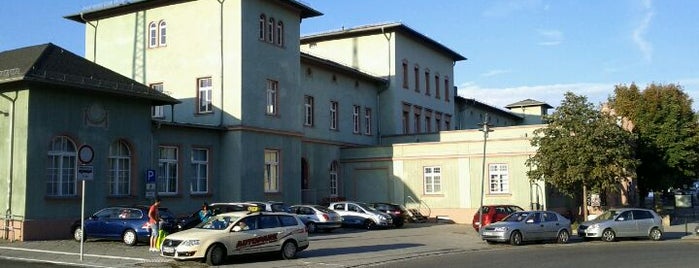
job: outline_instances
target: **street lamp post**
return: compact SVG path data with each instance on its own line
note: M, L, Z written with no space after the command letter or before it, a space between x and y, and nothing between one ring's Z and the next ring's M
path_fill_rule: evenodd
M486 112L483 123L477 124L483 128L479 130L484 133L483 155L482 164L481 194L480 199L480 204L478 214L479 212L479 234L483 235L482 234L483 226L482 219L483 221L483 211L484 193L486 162L486 147L487 143L488 133L494 131L490 128L491 126L488 121L488 115Z

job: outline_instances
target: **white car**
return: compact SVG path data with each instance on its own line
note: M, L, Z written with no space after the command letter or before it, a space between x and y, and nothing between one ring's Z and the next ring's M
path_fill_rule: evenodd
M228 256L267 252L279 252L283 259L290 259L295 257L297 252L306 249L309 245L308 235L306 227L298 217L292 214L280 212L250 212L242 211L219 214L211 217L206 221L190 229L168 235L163 242L161 248L161 255L179 260L189 260L196 259L203 260L209 265L221 265Z
M374 229L377 227L385 227L383 228L391 227L393 223L392 217L388 214L380 211L362 202L351 202L343 201L341 202L336 202L330 203L328 208L338 213L342 218L343 225L347 225L360 226L367 229Z

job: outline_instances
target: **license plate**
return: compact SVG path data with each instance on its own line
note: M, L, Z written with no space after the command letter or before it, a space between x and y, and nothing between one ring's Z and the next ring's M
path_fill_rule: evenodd
M483 232L483 235L488 236L493 236L496 234L493 232Z
M173 253L175 252L175 248L171 247L162 247L163 254L164 253Z

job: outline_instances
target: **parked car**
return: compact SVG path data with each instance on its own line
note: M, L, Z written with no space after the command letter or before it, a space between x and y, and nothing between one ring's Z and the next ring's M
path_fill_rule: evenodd
M84 219L84 232L81 228L81 221L78 220L73 223L70 230L75 240L79 241L88 238L97 238L117 240L121 240L126 244L131 246L135 245L139 242L148 242L150 237L150 229L148 225L149 220L148 215L149 206L117 206L104 208ZM166 208L159 206L159 214L161 218L161 223L162 229L170 233L177 231L175 215Z
M164 240L161 247L161 255L179 260L189 260L194 259L203 260L209 265L220 265L230 256L254 253L271 252L279 252L283 259L290 259L295 257L297 252L306 249L309 245L308 235L306 227L300 219L293 214L278 212L245 212L241 211L218 214L211 217L205 222L193 228L169 235Z
M621 237L647 237L655 241L663 239L663 227L661 217L654 211L649 209L635 208L621 208L619 209L611 209L604 212L595 219L581 223L578 228L578 235L585 240L589 240L595 238L601 238L601 240L609 242Z
M329 204L329 209L333 210L342 216L343 221L343 225L350 226L361 226L367 229L374 229L377 227L389 227L393 225L392 217L388 214L377 210L362 202L350 202L345 201L341 202L333 202Z
M244 211L248 211L249 206L254 206L254 204L248 203L237 203L213 203L208 205L209 210L211 211L212 215L229 212ZM201 223L201 220L198 213L199 213L200 209L197 210L186 216L177 218L177 227L178 231L185 230L193 227Z
M291 214L296 214L305 224L309 233L314 233L320 230L328 232L341 227L342 223L342 217L336 212L325 207L317 205L295 205L290 207Z
M409 221L409 214L406 208L402 205L392 203L382 202L375 202L368 205L382 212L384 212L392 216L393 224L395 227L399 228L403 226L405 222Z
M473 217L472 225L475 230L479 231L480 226L485 226L491 223L496 222L501 220L510 214L519 211L524 211L521 207L514 205L485 205L487 206L482 206L479 212L475 213ZM480 224L480 211L484 212L483 213L483 224Z
M283 202L275 201L249 201L245 203L249 203L254 204L258 206L259 206L262 211L275 212L289 212L289 206Z
M552 240L561 243L566 243L569 241L571 230L570 220L555 212L551 211L519 211L511 214L500 221L489 224L484 227L482 234L482 239L489 243L496 242L508 242L513 245L520 245L525 241L543 241Z

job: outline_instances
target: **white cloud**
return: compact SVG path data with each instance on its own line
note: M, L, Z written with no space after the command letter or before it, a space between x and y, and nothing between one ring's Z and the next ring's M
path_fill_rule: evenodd
M620 83L579 83L523 86L500 88L488 88L482 87L472 82L467 82L458 86L458 95L465 98L472 98L484 103L500 108L503 108L508 105L526 99L532 99L544 102L554 107L559 106L565 93L569 91L579 95L587 97L588 101L596 105L606 102L609 96L613 95L615 86ZM693 111L699 111L699 78L685 78L677 81L663 82L655 82L665 84L672 83L679 84L687 95L693 100ZM645 88L651 82L635 82L641 89Z
M501 108L505 106L522 100L529 99L545 102L554 107L559 106L564 94L569 91L579 95L586 96L591 103L598 104L607 100L608 96L613 94L614 84L592 83L561 84L511 87L507 88L483 88L472 82L468 82L458 87L458 95L467 98L473 98L482 102Z
M540 29L538 30L537 31L538 35L544 40L542 41L541 41L537 44L544 46L553 46L561 44L563 41L563 34L561 31L555 30L546 30Z
M511 72L508 70L490 70L490 71L480 74L480 76L485 77L490 77L499 75L509 73Z
M643 55L644 60L649 63L652 61L653 48L651 43L646 40L645 36L647 29L651 22L654 12L652 8L652 4L651 0L642 1L642 6L644 14L642 19L633 31L632 34L632 39L639 49Z

